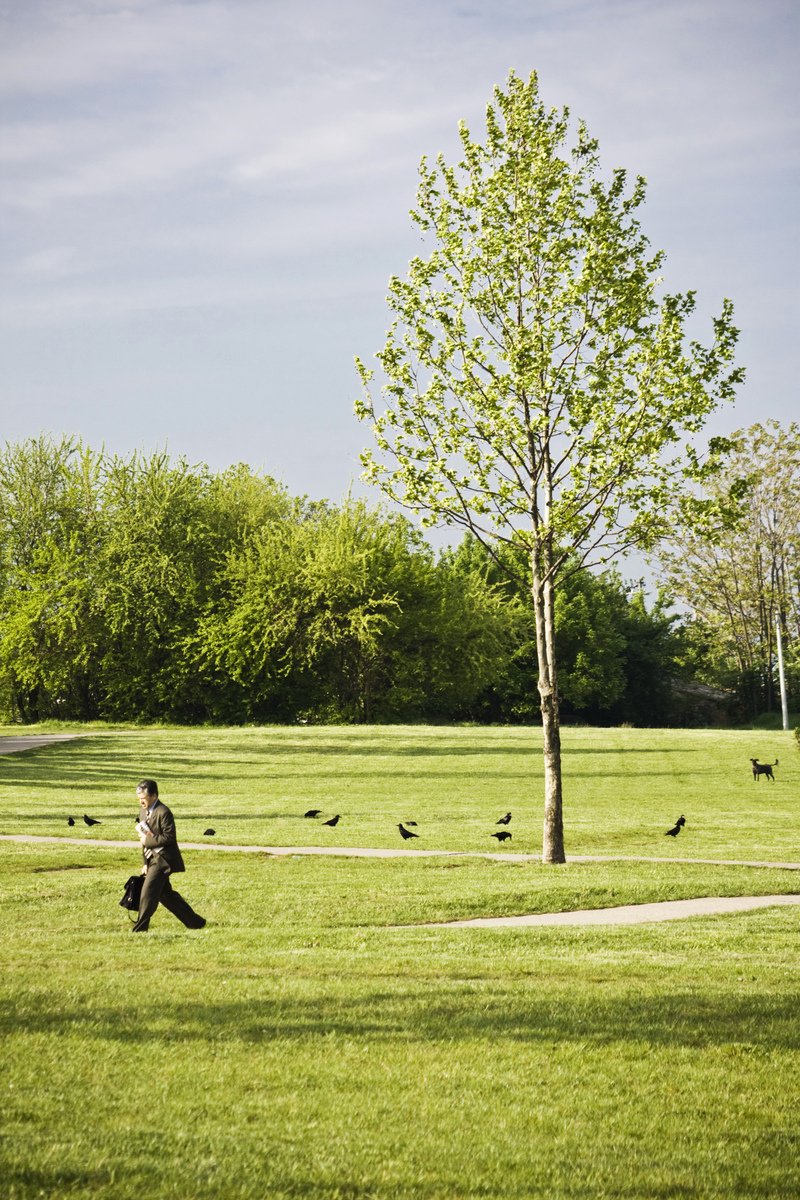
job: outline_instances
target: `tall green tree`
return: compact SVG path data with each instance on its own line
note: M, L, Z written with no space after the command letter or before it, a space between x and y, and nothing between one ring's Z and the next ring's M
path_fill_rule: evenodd
M88 719L99 715L95 668L102 651L103 623L96 603L98 555L103 539L100 499L101 458L72 437L55 440L44 436L5 446L0 453L0 667L11 715L28 722L54 716Z
M544 762L543 861L557 863L565 860L557 656L555 640L556 589L569 570L609 559L628 548L651 546L668 530L676 492L713 469L713 455L704 462L691 440L718 404L731 398L742 373L731 366L736 338L730 303L725 300L708 348L686 338L685 328L695 309L694 293L658 295L663 254L651 252L636 215L645 197L644 179L629 185L623 169L603 179L597 145L581 123L570 146L569 111L548 110L540 100L535 73L524 81L512 73L487 109L485 142L474 141L464 123L459 127L463 157L455 168L440 156L433 168L423 158L413 219L433 247L428 257L414 257L406 277L390 280L388 302L394 320L377 358L383 377L383 407L376 407L372 370L356 359L364 390L355 412L372 426L378 449L363 456L366 477L395 501L423 514L424 522L465 526L490 547L504 542L523 547L535 620Z
M103 510L106 528L99 565L99 598L107 630L107 646L101 667L105 712L111 716L164 717L187 721L210 719L229 708L220 700L229 683L223 676L207 674L199 633L204 618L220 604L225 594L228 562L266 526L290 513L291 504L283 489L268 477L255 476L242 465L214 476L204 465L192 466L182 459L171 461L165 453L109 458L104 465Z
M362 505L346 507L341 511L297 501L289 518L265 524L228 557L222 600L203 619L198 636L202 655L214 669L230 677L241 688L242 702L250 717L288 718L316 715L331 703L333 691L353 719L369 719L375 660L382 630L398 604L378 565L381 554L381 525ZM328 688L328 673L322 664L334 656L339 667L334 688Z
M723 474L708 483L706 495L713 500L744 479L748 494L738 523L699 530L678 526L658 557L664 582L671 592L687 606L696 623L695 637L706 641L709 682L736 686L752 715L775 706L776 625L780 624L791 692L796 694L800 675L800 426L793 422L785 428L773 420L738 431L731 436L732 451Z
M625 582L615 568L598 571L580 570L566 573L556 593L556 650L559 667L559 692L565 717L601 724L668 725L680 721L682 714L673 702L673 681L686 675L684 624L661 593L648 604L641 587ZM537 716L535 622L527 587L520 582L525 553L517 547L499 547L500 559L516 558L518 562L503 570L491 560L486 550L467 533L456 553L492 565L488 577L499 587L516 622L516 644L497 670L474 715L486 720L531 721Z
M182 645L192 632L198 608L202 602L209 565L206 550L207 529L202 514L203 477L182 460L172 463L165 453L111 458L105 463L103 501L106 530L100 562L101 587L100 596L107 627L107 648L102 667L105 712L110 716L123 717L191 719L195 716L194 673L188 670Z
M292 518L267 524L229 558L221 600L203 617L198 634L198 646L205 670L230 679L239 689L241 712L252 719L307 719L363 722L449 715L481 692L507 651L508 619L504 603L480 572L466 572L434 559L433 551L404 517L373 510L362 501L348 501L339 508L298 503Z

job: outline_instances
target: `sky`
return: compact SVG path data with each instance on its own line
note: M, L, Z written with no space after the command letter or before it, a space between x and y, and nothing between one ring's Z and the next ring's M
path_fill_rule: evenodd
M536 69L544 101L586 121L607 169L620 166L649 180L641 222L653 246L667 252L663 275L669 291L696 289L704 336L725 295L733 298L747 380L734 407L716 415L708 431L724 433L771 417L786 424L798 416L798 83L800 5L788 0L439 0L0 0L0 353L1 441L63 432L118 453L165 449L216 470L244 461L282 481L295 494L338 501L359 485L359 452L371 439L352 414L359 386L352 358L371 359L388 329L387 282L424 248L410 218L421 156L458 158L457 121L479 136L494 85Z

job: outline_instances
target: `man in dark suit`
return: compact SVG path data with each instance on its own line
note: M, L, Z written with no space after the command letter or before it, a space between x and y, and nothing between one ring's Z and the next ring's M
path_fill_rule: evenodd
M177 842L174 819L170 809L158 798L158 788L155 780L145 779L137 787L137 797L140 807L140 819L136 827L143 850L145 876L140 902L138 919L132 927L132 932L148 931L150 919L160 903L188 928L197 929L204 927L206 922L171 885L170 874L186 871Z

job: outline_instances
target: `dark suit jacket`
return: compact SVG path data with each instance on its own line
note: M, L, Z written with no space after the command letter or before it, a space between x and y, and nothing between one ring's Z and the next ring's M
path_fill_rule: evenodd
M177 873L185 871L185 866L177 843L174 818L170 810L160 799L156 804L147 820L151 833L146 835L143 845L143 851L160 849L160 855L166 862L171 871Z

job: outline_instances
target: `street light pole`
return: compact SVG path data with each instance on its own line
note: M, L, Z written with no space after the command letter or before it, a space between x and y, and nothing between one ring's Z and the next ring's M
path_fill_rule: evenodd
M783 655L781 627L780 622L780 616L776 615L776 637L782 714L782 726L784 731L788 731L789 727L787 697Z

